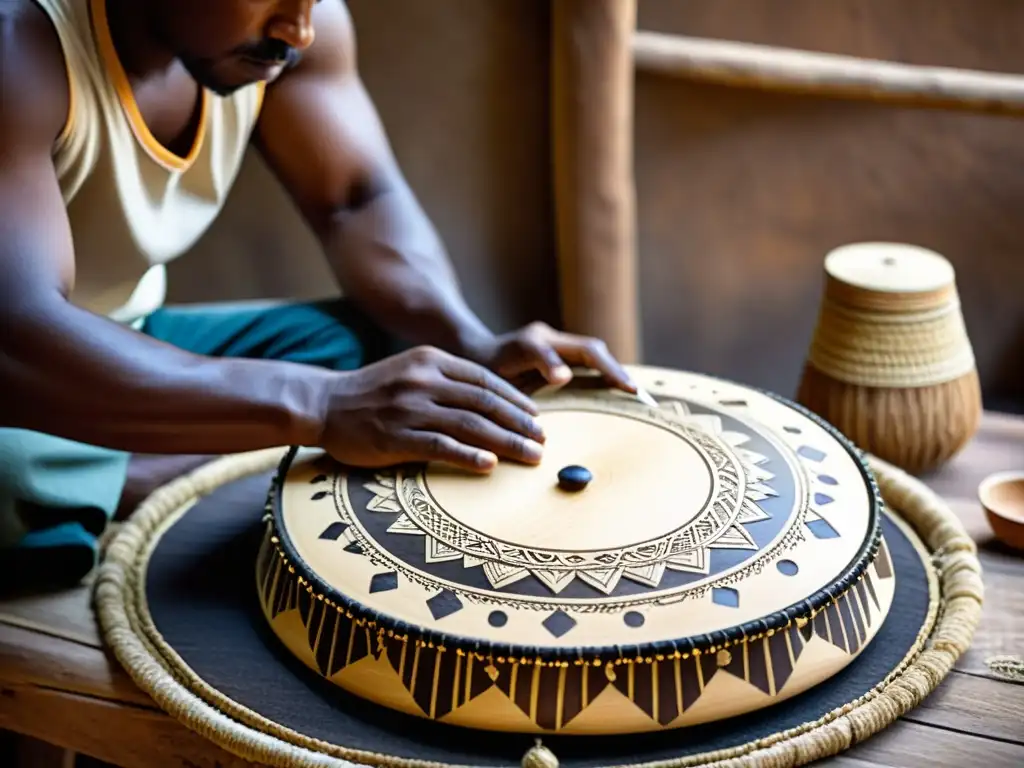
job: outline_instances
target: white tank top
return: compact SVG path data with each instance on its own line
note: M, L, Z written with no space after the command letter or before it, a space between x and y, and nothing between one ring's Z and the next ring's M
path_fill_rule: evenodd
M264 83L252 84L224 98L203 89L201 116L193 145L187 156L179 157L161 145L146 127L110 37L104 0L34 0L51 18L62 45L69 81L70 103L67 122L54 150L54 160L74 239L76 277L70 299L73 304L121 322L135 324L164 303L166 288L165 264L187 251L206 230L219 213L241 166L263 99Z

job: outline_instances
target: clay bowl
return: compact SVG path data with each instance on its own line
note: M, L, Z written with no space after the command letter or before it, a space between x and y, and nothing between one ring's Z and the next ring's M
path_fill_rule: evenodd
M987 477L979 487L979 499L986 512L988 522L994 533L1005 545L1024 552L1024 470L1015 470L995 473Z

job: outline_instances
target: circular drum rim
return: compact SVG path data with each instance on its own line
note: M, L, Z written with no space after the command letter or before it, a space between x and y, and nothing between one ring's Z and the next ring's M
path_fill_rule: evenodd
M552 663L604 663L618 659L648 658L661 654L699 654L718 650L787 628L798 619L807 619L850 590L876 558L882 541L881 519L884 505L877 482L861 450L835 427L805 407L787 398L769 391L716 376L715 380L767 397L808 419L834 439L852 459L865 484L869 502L867 535L839 577L807 598L750 621L707 634L629 645L583 645L575 647L541 647L510 642L506 643L444 632L413 624L371 608L348 596L323 580L299 554L283 521L282 498L284 480L300 448L293 445L279 463L269 490L265 520L268 526L266 537L277 552L305 581L314 598L333 604L354 618L386 632L468 653Z

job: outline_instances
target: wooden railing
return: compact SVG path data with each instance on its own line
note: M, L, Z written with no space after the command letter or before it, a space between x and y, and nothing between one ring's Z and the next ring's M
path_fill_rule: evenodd
M964 111L1007 116L1024 115L1024 76L907 64L775 47L636 31L636 0L552 0L552 52L553 176L563 324L569 330L602 338L622 361L639 362L642 357L638 294L633 140L634 80L637 71L727 86L861 100L904 106Z
M1024 76L906 64L751 44L642 32L633 34L632 48L636 70L729 86L892 103L904 106L968 111L1004 115L1024 115Z

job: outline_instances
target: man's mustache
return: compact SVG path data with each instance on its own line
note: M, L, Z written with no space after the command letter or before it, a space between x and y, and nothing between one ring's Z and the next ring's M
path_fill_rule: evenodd
M236 53L243 57L260 63L273 64L283 62L292 67L298 61L300 54L295 48L280 40L272 38L267 38L258 42L242 46L236 49Z

